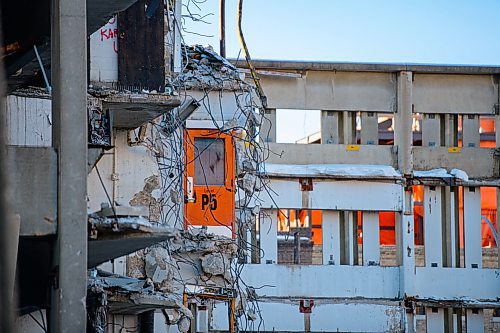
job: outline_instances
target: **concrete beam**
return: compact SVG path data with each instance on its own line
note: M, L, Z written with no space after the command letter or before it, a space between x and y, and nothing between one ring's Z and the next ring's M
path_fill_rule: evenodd
M334 62L312 61L269 60L261 59L253 59L252 63L255 68L260 70L299 71L309 71L307 70L322 71L351 72L370 72L397 73L403 71L411 71L417 73L461 74L500 74L500 66L483 66L461 65L439 65L396 63L391 64L385 63L350 63ZM239 67L244 68L247 66L244 62L231 59L230 61Z
M394 74L386 73L352 72L332 72L308 71L299 78L280 76L262 76L260 80L268 100L268 107L273 108L348 111L394 112L396 108L396 80Z
M399 267L361 266L339 265L290 265L250 264L243 267L241 275L247 285L256 286L264 286L256 291L259 296L282 298L302 298L306 297L327 299L328 298L341 298L358 297L367 299L392 300L400 298L399 285Z
M281 143L269 143L269 150L272 152L266 162L280 164L297 164L301 165L306 164L356 164L389 165L397 168L397 155L395 154L392 146L358 145L353 146L349 145L336 145L338 144L322 145L289 144Z
M255 203L265 209L287 208L292 209L313 209L336 210L365 211L401 211L402 207L402 187L400 184L371 181L343 180L312 180L313 191L300 191L299 179L270 179L268 185L272 192L263 191L256 194Z
M276 109L265 109L264 113L262 117L259 132L260 141L266 143L276 142Z
M86 101L87 91L87 54L86 1L71 1L53 0L52 27L52 64L53 96L52 110L53 118L53 144L58 154L58 231L55 249L54 271L58 274L53 278L57 281L52 292L52 306L51 331L64 332L85 332L86 326L87 257L87 209L86 205L87 175L87 105Z
M470 178L495 178L499 176L499 163L498 158L495 154L495 148L461 148L457 150L451 150L447 147L413 147L414 170L428 170L445 167L448 171L455 168L465 171Z
M498 100L498 83L493 75L454 75L432 74L416 74L414 77L413 87L414 93L414 112L423 113L474 114L494 114Z
M500 293L500 269L483 269L453 268L439 269L432 267L415 267L415 294L420 299L445 300L452 300L460 302L471 300L480 300L483 302L498 302L497 297Z

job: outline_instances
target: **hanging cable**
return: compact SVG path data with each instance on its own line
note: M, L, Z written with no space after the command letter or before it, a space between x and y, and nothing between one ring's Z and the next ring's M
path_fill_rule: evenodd
M241 26L242 20L242 12L243 0L238 0L237 22L238 20L237 28L239 39L248 66L251 73L252 78L255 84L259 98L261 102L263 108L267 108L267 99L261 86L259 79L256 74L256 72L251 61L251 58L244 38L243 33Z

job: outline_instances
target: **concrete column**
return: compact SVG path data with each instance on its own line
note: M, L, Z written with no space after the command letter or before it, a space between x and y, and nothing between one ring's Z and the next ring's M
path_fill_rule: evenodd
M463 147L479 147L480 143L480 135L479 131L480 123L480 119L478 115L463 115L462 122L462 135L463 133L462 139Z
M262 142L268 143L272 142L276 142L276 109L265 109L264 114L262 118L259 133L261 143Z
M16 230L14 222L12 218L11 210L9 178L8 176L10 172L9 163L7 159L6 142L7 125L5 119L6 112L5 107L5 78L3 58L3 53L0 49L0 222L0 268L0 285L4 286L0 289L0 331L5 332L14 332L14 314L16 306L13 296L15 272L18 245L19 223ZM2 29L0 25L0 42L3 46ZM0 18L2 15L0 7Z
M466 332L469 333L475 333L484 332L484 317L483 310L481 309L467 309L466 312Z
M457 147L458 145L458 115L456 114L445 114L444 117L444 145L448 147Z
M402 273L400 283L401 295L413 295L414 289L415 267L415 253L414 230L413 198L411 189L408 189L404 191L403 212L400 218L400 226L401 242L397 245L401 248L400 253L402 260Z
M444 309L442 308L426 308L426 326L427 332L439 333L443 333L445 332L444 317Z
M441 207L442 195L441 187L431 186L424 186L424 233L425 255L425 265L428 267L443 267L442 244L443 244L442 233L442 211Z
M397 112L395 113L394 142L398 150L398 168L404 175L408 175L412 173L413 169L412 144L413 140L412 126L413 122L412 117L413 102L412 97L412 72L406 71L401 71L398 76L397 97Z
M324 210L322 214L322 230L323 246L322 250L323 254L323 265L340 265L340 242L340 217L338 211L330 211Z
M361 112L361 144L368 145L378 145L378 118L377 113L373 112Z
M434 114L424 114L422 117L422 146L427 147L436 147L441 146L441 119L440 115Z
M464 217L464 224L465 268L482 268L481 219L481 197L479 188L471 187L464 187L463 197L464 205L463 211Z
M182 36L181 26L182 18L182 0L175 0L174 5L174 16L175 20L174 25L175 23L174 30L174 43L173 66L173 71L176 73L180 73L182 70L182 52L181 54Z
M341 143L340 137L344 134L339 132L340 124L343 120L341 119L342 113L334 111L329 111L321 110L321 144L337 144Z
M358 255L357 232L357 216L354 215L358 212L347 212L346 216L347 228L347 252L349 256L349 265L358 265Z
M265 212L260 215L260 223L259 227L260 241L260 246L263 257L261 260L261 264L273 264L277 263L278 254L277 241L277 225L278 223L277 210L265 210Z
M363 212L362 230L363 232L363 248L362 246L363 253L362 258L364 266L380 265L380 243L379 220L379 216L378 212Z
M86 182L87 178L87 109L86 103L87 85L87 60L86 1L53 0L52 27L52 71L53 93L52 97L53 129L53 144L58 154L58 230L55 251L55 284L52 295L51 332L86 332L86 310L87 240Z
M497 114L495 117L495 121L496 141L496 147L500 149L500 115ZM500 216L500 188L497 188L496 192L497 194L497 216ZM498 267L500 267L500 244L496 244L497 246ZM497 222L497 234L500 235L500 223Z
M342 127L341 125L343 132L343 141L340 143L347 144L356 144L356 113L354 112L344 111L343 114Z
M455 228L459 225L455 219L455 199L454 190L451 186L442 187L442 219L443 227L442 225L443 239L443 267L456 267L456 251L455 234L459 231Z

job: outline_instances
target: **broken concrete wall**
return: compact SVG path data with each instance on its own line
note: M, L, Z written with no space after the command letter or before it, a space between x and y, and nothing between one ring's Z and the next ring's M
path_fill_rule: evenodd
M6 137L8 145L30 146L43 147L50 147L52 144L52 116L50 96L46 94L44 89L29 89L20 92L20 95L10 95L2 101L6 103Z

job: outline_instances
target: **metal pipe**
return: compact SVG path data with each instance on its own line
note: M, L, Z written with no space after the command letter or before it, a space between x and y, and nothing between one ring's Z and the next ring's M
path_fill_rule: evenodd
M42 60L40 56L37 48L36 45L33 45L34 51L36 55L39 65L41 69L46 86L46 89L49 94L50 94L52 89L48 80L44 66Z
M219 10L220 14L219 20L220 19L219 23L220 31L219 40L220 38L220 55L225 58L226 56L225 34L225 0L220 0L220 6Z

